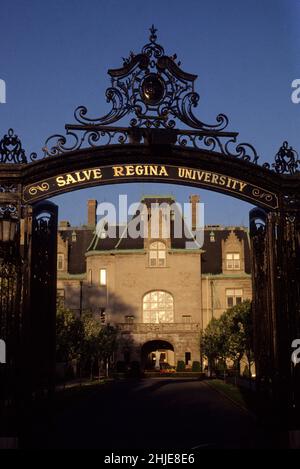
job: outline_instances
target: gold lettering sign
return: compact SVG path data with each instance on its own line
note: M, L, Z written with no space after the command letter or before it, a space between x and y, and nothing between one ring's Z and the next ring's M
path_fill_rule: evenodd
M113 176L116 177L142 176L155 176L159 177L164 176L168 177L168 173L165 166L161 165L125 165L121 166L112 166L113 172Z
M78 171L74 173L69 173L63 176L60 176L56 177L56 180L58 187L62 187L67 186L70 184L76 184L89 181L92 180L101 179L102 177L102 173L100 168L93 168L95 169L90 169L86 170Z
M212 185L223 186L234 191L243 192L248 183L215 173L182 167L178 167L178 177L182 179L186 179L195 181L204 182Z
M83 169L62 174L27 185L23 191L23 198L24 202L29 202L42 199L66 192L84 187L100 184L109 184L128 180L133 182L139 181L180 183L190 185L197 187L204 187L224 193L228 193L242 199L275 209L278 207L278 196L268 190L230 176L205 170L173 165L147 164L118 164L105 166Z

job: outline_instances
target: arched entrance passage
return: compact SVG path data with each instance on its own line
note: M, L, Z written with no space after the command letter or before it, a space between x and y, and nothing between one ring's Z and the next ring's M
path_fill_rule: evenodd
M48 356L41 356L39 369L53 370L53 320L55 313L52 289L45 289L46 282L55 285L55 269L49 252L56 252L50 245L51 232L56 223L55 208L48 205L35 207L36 203L55 195L89 186L127 182L166 182L206 188L230 195L255 204L261 211L250 214L253 261L253 288L254 292L253 313L255 320L256 348L255 352L258 374L258 384L270 382L268 391L284 409L300 406L300 381L291 368L291 343L300 335L300 273L299 269L300 247L300 175L298 171L300 162L297 154L285 141L277 153L273 164L258 164L259 157L252 145L237 142L238 132L227 131L228 119L223 113L217 116L214 123L207 124L196 117L193 112L199 101L199 96L194 89L195 76L180 69L175 56L170 57L156 41L156 30L151 28L150 39L139 54L131 54L119 69L109 70L111 84L106 93L107 100L111 105L110 113L98 118L89 117L87 109L82 106L75 110L75 124L66 124L66 135L55 135L46 140L41 158L34 154L27 158L21 142L11 129L0 142L0 237L2 266L4 271L19 272L18 295L10 294L11 304L6 303L1 314L0 327L5 334L0 338L15 345L8 350L9 361L17 370L25 356L26 369L34 367L34 360L27 359L30 344L38 342L33 336L39 337L38 307L45 302L50 305L43 324L47 332ZM28 385L30 396L38 384L33 380L30 384L25 376L14 384L17 390L20 384ZM115 124L126 117L126 126L121 127ZM10 253L13 249L15 253L13 261L18 268L10 265L12 261ZM50 295L37 301L44 291ZM16 341L16 329L21 339ZM13 323L18 317L18 327ZM177 127L178 121L184 129ZM16 301L19 294L22 301ZM47 255L36 256L40 252Z
M174 367L175 361L174 348L172 344L165 340L152 340L145 343L141 348L141 359L142 367L147 370L159 370L161 364L168 364Z

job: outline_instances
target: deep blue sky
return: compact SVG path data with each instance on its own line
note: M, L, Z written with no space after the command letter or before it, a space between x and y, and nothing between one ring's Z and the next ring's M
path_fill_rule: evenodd
M5 80L7 85L7 104L0 104L0 136L12 126L20 137L27 152L40 151L46 138L53 133L63 133L64 123L73 123L73 110L80 104L86 105L92 114L99 116L108 111L104 95L108 83L107 68L116 68L122 65L121 57L127 57L131 49L137 53L148 40L148 28L153 22L158 29L158 41L169 55L176 52L184 70L198 75L196 88L200 95L200 103L195 112L205 122L214 121L215 116L222 111L230 118L229 130L240 132L240 140L253 143L261 157L261 161L271 161L284 139L300 151L300 104L294 105L290 100L292 79L300 78L299 51L300 41L299 36L300 4L299 0L211 0L159 1L71 0L0 0L0 78ZM77 224L85 221L86 198L115 201L118 193L128 193L130 201L138 200L143 193L172 193L181 201L186 201L192 189L170 185L133 184L98 188L70 193L53 199L60 205L60 219L68 219ZM247 224L249 205L229 197L201 190L201 200L206 203L205 223Z

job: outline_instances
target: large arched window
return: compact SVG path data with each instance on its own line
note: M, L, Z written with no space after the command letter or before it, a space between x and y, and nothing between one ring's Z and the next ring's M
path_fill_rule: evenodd
M149 247L149 266L152 267L165 267L166 265L166 246L163 242L157 241L156 242L152 242Z
M143 323L170 323L174 322L174 304L172 295L164 291L152 291L144 296L143 301Z

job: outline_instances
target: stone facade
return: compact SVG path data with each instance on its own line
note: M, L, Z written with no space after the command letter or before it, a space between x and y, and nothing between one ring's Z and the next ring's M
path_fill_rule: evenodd
M151 237L151 230L147 239L135 240L124 237L124 227L118 230L116 239L111 240L95 233L95 226L91 226L95 204L88 201L88 225L79 228L71 227L66 221L60 224L58 236L58 293L66 307L77 311L91 310L96 314L101 315L102 320L119 326L120 332L120 341L117 360L140 361L145 365L155 361L155 354L160 353L160 361L167 361L172 365L181 359L187 366L200 359L199 339L201 330L206 327L212 317L219 317L229 306L247 298L251 299L251 287L249 242L247 229L238 227L225 228L217 225L205 227L204 245L198 249L185 249L183 241L171 238ZM163 197L155 197L156 201L172 202L173 198ZM196 203L199 199L195 197L190 199ZM154 198L148 197L147 203ZM158 236L162 235L159 228ZM152 216L150 211L148 221Z

